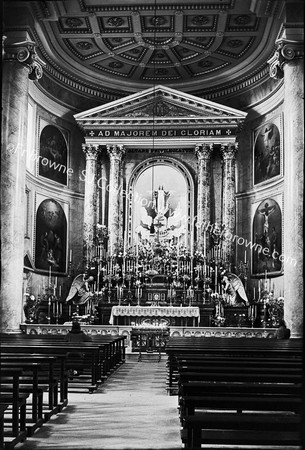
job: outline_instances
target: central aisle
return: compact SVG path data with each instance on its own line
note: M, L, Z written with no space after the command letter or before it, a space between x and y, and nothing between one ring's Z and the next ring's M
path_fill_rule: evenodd
M16 449L25 450L49 450L53 449L68 450L73 449L81 450L85 449L106 450L164 449L180 450L182 446L180 435L180 425L178 417L177 396L168 396L166 392L166 357L163 355L161 362L147 361L137 362L136 355L127 355L127 361L94 394L82 393L69 393L69 405L60 413L54 417L23 444L16 446Z

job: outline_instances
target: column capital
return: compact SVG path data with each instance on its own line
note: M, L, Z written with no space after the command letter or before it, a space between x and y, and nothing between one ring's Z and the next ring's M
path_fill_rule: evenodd
M213 144L196 144L195 147L195 153L199 161L200 160L209 160L213 151Z
M43 71L42 66L46 67L46 63L39 58L36 52L37 43L27 40L19 42L7 42L5 35L2 40L3 50L3 61L17 61L27 68L30 71L28 76L30 80L37 80L43 77Z
M97 160L97 157L99 153L99 145L86 144L82 144L82 149L86 156L86 160L91 159Z
M234 160L238 149L238 144L236 143L231 143L223 145L222 143L221 148L221 153L224 161L225 160Z
M300 41L290 40L284 38L280 38L275 43L275 53L267 62L269 65L269 74L271 78L280 79L284 77L284 65L297 58L304 58L304 43Z
M107 151L110 158L110 159L114 160L121 161L124 154L125 154L125 150L123 145L107 145Z

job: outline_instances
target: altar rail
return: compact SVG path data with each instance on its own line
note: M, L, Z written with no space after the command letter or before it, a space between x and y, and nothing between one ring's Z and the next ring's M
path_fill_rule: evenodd
M276 330L275 328L257 328L223 327L169 327L170 336L185 337L202 337L211 338L215 337L234 338L275 338ZM127 353L131 352L131 332L133 327L125 325L120 326L110 325L91 325L83 323L81 325L84 332L90 335L109 335L114 336L121 335L126 336L126 351ZM62 325L50 324L21 324L20 327L22 332L26 334L40 334L44 335L51 334L53 335L60 334L66 335L71 329L71 323L67 323Z

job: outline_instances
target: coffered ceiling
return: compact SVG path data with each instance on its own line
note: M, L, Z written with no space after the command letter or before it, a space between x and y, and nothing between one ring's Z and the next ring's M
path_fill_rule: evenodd
M46 71L58 81L69 85L69 79L88 88L113 94L117 97L148 88L155 84L160 84L198 95L226 86L248 86L266 77L268 72L267 61L273 53L275 40L281 24L280 17L283 6L283 0L152 0L64 0L60 1L5 2L5 28L9 29L21 27L25 21L23 11L27 8L27 25L31 30L33 38L38 44L41 57L47 64Z

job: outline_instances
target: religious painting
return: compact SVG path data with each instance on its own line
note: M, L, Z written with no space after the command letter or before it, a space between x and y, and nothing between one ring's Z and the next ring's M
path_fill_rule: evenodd
M189 245L188 224L188 211L187 207L188 201L188 189L186 180L183 174L175 167L164 164L158 164L147 167L139 176L134 187L133 218L133 239L137 246L148 246L152 241L167 245L185 246Z
M52 273L65 273L66 271L67 228L67 223L65 211L59 202L52 198L48 198L40 202L36 214L36 227L35 250L35 265L36 269L44 270L48 272L51 266Z
M253 275L262 276L267 274L272 275L280 274L282 270L282 216L281 209L277 201L267 197L265 200L261 201L257 207L254 204L255 210L253 221L252 260L252 269ZM280 201L280 197L276 200Z
M268 181L281 174L281 139L279 129L279 123L278 126L273 122L268 122L261 127L256 133L255 137L254 152L254 184L257 184Z
M52 125L48 125L43 128L40 136L39 159L39 175L50 180L66 185L67 183L67 146L65 138L60 129Z

